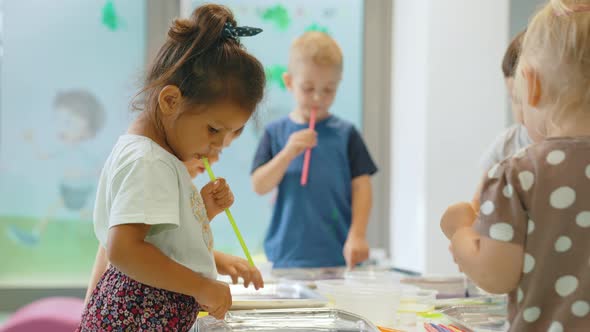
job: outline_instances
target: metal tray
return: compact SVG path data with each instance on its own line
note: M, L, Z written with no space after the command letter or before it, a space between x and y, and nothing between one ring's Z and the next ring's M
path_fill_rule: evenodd
M274 269L271 271L272 276L280 280L286 280L303 282L305 281L312 282L318 280L338 279L342 279L346 271L346 267L329 267L327 268L296 268Z
M507 307L504 305L475 305L473 306L457 306L448 308L441 311L446 317L456 325L468 331L477 332L503 332L508 330L507 313Z
M232 310L259 309L299 308L305 308L322 307L327 305L327 301L318 294L306 286L298 284L267 284L264 288L257 290L251 287L245 288L241 285L231 285L230 288L232 295Z
M283 331L292 332L379 332L376 326L360 316L340 310L324 308L318 309L284 309L266 310L232 311L227 314L224 321L217 320L209 316L199 319L196 324L198 332L239 332L246 331L269 332Z

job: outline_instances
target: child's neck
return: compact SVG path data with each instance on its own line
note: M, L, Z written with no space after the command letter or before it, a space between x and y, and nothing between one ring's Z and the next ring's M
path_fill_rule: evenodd
M547 137L571 137L590 136L590 115L584 114L579 114L576 116L571 116L567 119L560 122L559 126L552 126L550 123L547 127Z
M289 118L294 122L300 124L305 124L309 123L310 119L306 114L306 113L297 108L289 114ZM319 122L329 117L330 113L328 112L324 112L326 113L318 113L316 116L316 122Z
M130 126L127 132L130 134L148 137L153 141L172 154L175 155L174 151L172 149L168 144L166 138L165 133L161 130L156 127L151 119L150 120L147 112L142 112Z

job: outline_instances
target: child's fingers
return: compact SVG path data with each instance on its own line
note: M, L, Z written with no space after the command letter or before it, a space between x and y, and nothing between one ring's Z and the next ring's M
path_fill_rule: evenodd
M233 200L229 197L226 198L221 200L217 200L216 198L215 203L216 205L221 208L226 208L230 207L233 203Z
M225 305L214 309L213 311L209 311L209 315L210 315L219 320L220 320L224 319L225 315L225 313L228 311L225 309Z
M213 182L214 188L214 192L216 193L222 190L228 186L225 179L223 178L216 178L218 179Z
M352 254L350 250L347 250L347 248L345 248L343 254L347 268L347 269L351 269L353 265L352 262Z
M317 136L313 136L310 141L310 144L315 145L317 144Z
M223 199L231 195L232 191L228 189L230 188L225 188L223 189L218 191L213 194L213 197L216 199Z
M226 195L221 198L215 198L215 202L218 206L223 207L228 207L232 205L234 201L234 197L232 193L228 193L228 195Z
M257 290L264 287L264 282L261 274L259 270L255 268L253 268L254 272L253 270L251 274L252 276L252 282L256 290Z
M347 267L350 269L357 265L357 264L361 263L367 259L368 259L368 253L366 250L358 249L352 249L348 255L349 256L346 260L346 256L345 259L347 262Z
M211 310L211 308L210 307L206 305L200 304L200 307L201 311L207 312L207 314L210 314Z
M214 187L215 189L214 183L210 182L203 186L200 192L202 196L204 196L212 194L214 191Z
M239 263L236 267L240 275L244 281L244 287L246 287L247 288L251 282L251 274L249 268L247 264Z
M237 269L234 267L230 267L228 270L229 275L231 276L232 282L234 285L238 283L239 274L238 273Z
M345 257L345 259L346 265L348 270L351 270L355 265L352 260L351 257Z

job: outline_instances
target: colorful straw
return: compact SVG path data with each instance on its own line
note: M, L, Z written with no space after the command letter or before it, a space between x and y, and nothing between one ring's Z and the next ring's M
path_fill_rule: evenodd
M247 247L243 238L231 213L229 209L225 208L225 212L228 218L236 236L238 239L245 255L250 265L254 268L254 263ZM216 181L217 179L214 174L211 168L207 158L201 158L204 164L211 181Z
M307 184L308 179L309 167L311 155L311 149L308 148L305 152L304 159L303 168L301 178L301 185L304 186ZM317 111L314 107L311 111L309 123L309 129L314 130L315 128Z

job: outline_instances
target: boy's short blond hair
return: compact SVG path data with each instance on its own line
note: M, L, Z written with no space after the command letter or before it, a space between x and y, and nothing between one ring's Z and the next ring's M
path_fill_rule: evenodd
M292 70L294 64L300 61L311 61L317 65L329 65L336 66L342 69L343 59L342 51L336 41L327 34L322 32L314 31L304 33L304 34L293 41L290 51L289 62L289 70Z

